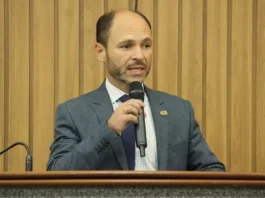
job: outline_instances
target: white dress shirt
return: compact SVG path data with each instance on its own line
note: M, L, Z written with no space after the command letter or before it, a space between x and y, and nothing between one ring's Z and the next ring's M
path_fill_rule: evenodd
M135 146L135 170L157 170L157 151L156 138L154 124L152 115L147 95L145 93L144 100L144 105L145 103L144 111L146 115L145 119L146 133L147 142L147 146L145 150L145 157L140 157L140 153L139 149ZM112 105L114 110L122 103L119 99L121 97L126 93L111 84L107 78L106 81L106 87L111 100Z

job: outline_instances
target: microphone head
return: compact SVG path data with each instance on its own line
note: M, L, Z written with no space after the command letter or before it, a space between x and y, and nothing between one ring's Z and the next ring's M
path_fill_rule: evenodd
M138 81L134 81L130 83L129 88L129 97L133 99L139 99L143 101L144 101L144 92L142 83Z

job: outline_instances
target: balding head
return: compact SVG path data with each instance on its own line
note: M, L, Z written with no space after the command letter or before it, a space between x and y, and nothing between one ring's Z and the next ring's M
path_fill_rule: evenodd
M134 17L138 18L139 16L149 27L151 31L151 25L149 21L142 13L137 11L132 11L123 9L119 10L113 10L103 15L98 19L96 27L96 39L97 43L101 43L104 47L107 47L107 45L110 34L111 29L115 18L116 18L117 15L119 20L120 17L126 17L129 21L126 22L129 24L132 22L128 19L134 20Z

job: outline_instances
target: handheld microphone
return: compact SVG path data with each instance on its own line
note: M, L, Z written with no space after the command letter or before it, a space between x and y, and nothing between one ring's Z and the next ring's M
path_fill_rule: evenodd
M136 145L139 148L140 152L140 156L143 157L145 156L145 148L147 147L146 132L145 123L144 112L144 108L142 108L142 110L139 116L138 117L138 124L135 125L136 129L135 133ZM129 90L129 96L130 98L142 100L144 103L144 92L143 88L142 83L138 81L133 81L135 82L130 83Z
M7 148L0 152L0 155L4 153L10 149L18 145L22 145L26 150L27 151L26 160L26 171L32 171L32 156L31 156L29 147L23 142L17 142L13 144Z

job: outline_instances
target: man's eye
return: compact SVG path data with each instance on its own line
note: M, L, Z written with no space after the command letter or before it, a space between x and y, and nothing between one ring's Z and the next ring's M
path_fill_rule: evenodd
M125 45L121 46L121 48L127 49L131 47L131 45Z
M146 44L145 43L144 48L150 48L152 46L150 44Z

